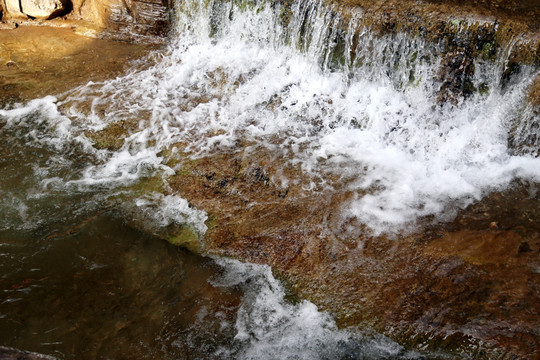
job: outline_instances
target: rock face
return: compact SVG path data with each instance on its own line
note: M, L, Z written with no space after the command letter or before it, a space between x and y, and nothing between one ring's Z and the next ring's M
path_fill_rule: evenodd
M139 38L163 37L167 34L169 27L169 17L167 0L150 0L146 1L136 0L128 0L124 1L111 3L110 12L108 23L109 37L124 39L135 41Z
M24 14L22 10L21 4L19 0L4 0L4 8L8 14L12 15L13 16L24 16Z
M204 242L206 252L222 256L232 256L245 261L269 264L296 293L316 303L320 308L333 312L342 325L367 324L413 348L427 346L455 353L457 359L472 355L476 358L512 357L535 358L539 348L537 319L540 315L540 225L536 219L540 218L540 190L532 191L526 186L518 186L514 190L493 194L475 205L461 211L455 221L449 224L427 225L414 234L396 239L358 234L352 236L342 229L327 230L323 224L332 223L348 193L338 193L331 196L317 195L304 197L292 186L285 190L272 185L265 173L272 165L260 157L261 167L254 167L239 156L220 155L183 164L184 173L171 178L172 189L197 207L208 211L212 218Z
M102 38L141 43L161 43L169 31L169 5L168 0L152 0L148 1L136 0L31 0L0 0L0 13L5 12L4 20L10 20L19 23L33 24L40 21L52 19L61 16L72 26L78 27L80 33ZM56 21L47 23L54 26L62 26L62 21Z

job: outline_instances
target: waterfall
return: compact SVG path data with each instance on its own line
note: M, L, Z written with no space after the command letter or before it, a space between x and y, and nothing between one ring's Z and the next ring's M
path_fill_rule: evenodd
M521 42L515 37L497 48L487 40L477 40L475 54L460 45L452 47L444 40L436 42L401 32L378 33L363 24L363 12L316 0L184 0L175 2L173 28L166 47L137 62L124 76L101 82L91 82L71 90L0 110L0 132L7 141L0 145L0 153L16 160L4 168L4 181L0 183L0 195L5 200L0 206L0 230L16 239L19 232L39 233L50 216L71 232L70 218L82 221L101 209L115 209L153 234L176 226L190 228L200 241L209 229L212 216L175 194L167 180L183 171L181 160L195 161L224 153L239 154L245 163L258 165L259 158L265 157L264 173L269 183L280 190L294 189L294 197L347 195L339 206L339 220L360 231L391 236L416 230L423 220L451 221L459 211L490 193L511 187L515 182L540 183L540 114L526 97L540 71L535 64L512 65L512 55ZM384 358L416 358L421 355L409 352L385 337L364 338L354 331L339 330L331 317L306 300L291 305L269 267L215 259L225 270L214 286L243 289L245 294L234 324L236 335L231 348L212 349L209 358ZM496 24L456 24L457 36L466 37L469 27L485 27L485 32L496 31Z
M348 14L321 1L305 0L293 2L249 1L187 1L176 2L175 25L168 48L152 66L104 83L88 84L61 98L58 104L70 118L81 126L99 130L112 123L131 124L129 135L121 148L115 152L103 152L110 162L88 172L83 181L114 178L101 172L119 171L117 165L140 167L141 162L170 173L164 163L181 152L196 159L223 151L244 152L246 156L259 151L269 152L279 162L275 167L292 171L270 171L270 178L278 187L300 186L306 193L348 191L354 195L343 207L343 217L367 225L375 234L403 231L424 217L433 216L443 221L452 219L456 210L482 198L486 193L508 187L516 178L536 182L540 179L538 115L526 100L528 89L539 70L533 66L523 65L510 77L508 69L509 57L518 40L511 42L492 56L468 58L457 49L449 61L445 55L448 50L443 42L434 43L402 33L378 34L361 25L361 13ZM93 99L89 114L84 108L87 97ZM451 76L457 79L455 83L448 83Z

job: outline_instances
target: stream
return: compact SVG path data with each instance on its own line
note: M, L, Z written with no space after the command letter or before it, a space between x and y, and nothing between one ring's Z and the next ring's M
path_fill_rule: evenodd
M348 235L366 231L374 235L406 233L428 220L451 221L458 211L493 191L507 188L515 179L540 183L538 117L522 99L538 70L524 65L512 78L503 77L506 51L493 60L477 59L471 82L478 91L455 103L438 103L438 85L432 81L440 66L440 46L401 34L378 37L318 1L300 0L290 6L266 1L207 1L187 0L176 3L173 29L166 47L135 64L125 75L20 104L5 105L0 113L0 345L48 354L63 359L388 359L446 358L443 354L413 352L368 328L338 328L331 314L319 311L310 301L298 299L274 277L270 267L217 257L202 257L163 241L171 231L186 228L202 242L211 222L208 214L174 193L167 179L183 171L180 160L196 161L222 153L240 154L247 164L256 162L261 153L269 155L272 165L265 169L266 180L283 189L294 188L297 195L347 193L335 226L347 224Z

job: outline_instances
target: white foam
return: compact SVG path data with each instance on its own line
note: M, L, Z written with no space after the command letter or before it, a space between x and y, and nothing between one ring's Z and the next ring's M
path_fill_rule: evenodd
M47 96L43 98L33 100L24 105L21 105L9 110L0 110L0 119L5 119L5 126L6 130L17 128L23 128L30 131L20 132L20 136L24 136L27 141L41 144L45 146L52 147L59 152L71 140L73 132L70 119L59 112L56 102L57 98L53 96Z
M314 304L306 300L293 304L286 300L284 287L272 274L270 267L266 266L239 262L235 260L216 258L216 262L224 267L224 272L219 278L211 280L214 286L240 286L245 294L237 314L235 343L232 348L237 350L231 354L231 349L221 349L215 354L224 357L229 356L240 359L300 359L313 360L320 359L361 358L379 359L392 358L419 358L418 354L407 352L396 343L382 336L372 337L363 337L356 332L338 329L330 314L319 311Z
M538 135L535 126L539 119L524 102L525 91L538 71L527 67L508 84L503 86L502 75L506 61L504 52L496 62L476 60L475 87L487 85L490 94L478 93L456 105L437 105L437 94L440 84L434 81L440 68L438 46L401 34L378 38L352 21L343 28L339 14L319 1L303 0L294 2L290 24L285 29L279 4L262 1L231 2L186 0L177 4L176 36L163 56L154 66L113 80L81 87L60 101L66 113L80 129L100 129L116 121L140 121L139 128L132 130L120 151L93 151L100 162L87 168L82 178L70 183L77 186L128 184L155 173L172 174L174 170L165 166L162 151L179 143L186 144L184 151L195 158L221 151L245 151L248 161L251 148L238 149L239 141L265 149L281 161L269 175L281 185L303 184L305 191L352 191L355 196L341 208L344 219L355 218L376 233L401 231L422 217L432 215L443 221L451 218L457 209L478 200L488 192L508 186L517 178L537 182L540 175L540 160L537 155ZM302 171L301 178L286 179L281 168L296 167ZM513 132L519 151L508 147L509 132ZM345 49L341 58L330 50L340 46ZM88 149L88 139L79 135L76 139ZM92 99L91 112L86 111L88 99ZM56 118L64 119L63 115L50 113ZM44 112L58 111L53 106ZM54 103L52 98L40 102Z
M208 229L205 223L208 218L206 212L194 208L184 199L176 195L165 195L158 193L147 194L143 197L135 199L135 204L145 215L148 221L152 222L152 227L157 229L161 228L165 228L171 225L182 225L189 226L197 230L200 236L204 235Z

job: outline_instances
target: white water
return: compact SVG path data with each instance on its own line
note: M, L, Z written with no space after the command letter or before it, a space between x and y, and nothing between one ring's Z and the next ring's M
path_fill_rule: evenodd
M439 84L433 80L439 68L437 55L441 50L418 39L409 39L404 34L378 39L352 21L345 32L339 28L340 17L317 2L304 1L294 4L291 23L285 29L280 23L280 11L263 2L213 2L183 1L178 4L176 33L169 48L155 66L111 81L84 86L57 101L52 96L32 102L26 107L2 113L11 124L39 107L54 124L56 136L46 139L53 146L63 146L76 129L101 129L111 122L136 120L141 123L118 152L94 151L102 163L88 167L81 178L70 180L70 186L105 186L132 183L159 171L167 175L176 172L163 164L162 150L179 143L186 144L182 150L197 158L219 151L268 152L281 159L276 168L299 168L303 176L291 178L276 170L269 176L279 186L301 185L307 191L351 191L355 194L351 201L342 205L343 221L352 217L376 233L402 231L422 217L432 215L443 221L451 219L457 210L477 200L488 192L506 187L516 178L540 182L540 160L538 156L538 140L521 144L519 140L536 135L538 119L524 103L525 93L535 71L526 67L510 86L502 87L501 79L506 60L504 50L496 62L476 61L475 86L488 85L489 94L476 94L457 105L437 105L436 97ZM331 48L343 40L342 64L332 63ZM507 146L510 131L514 134L521 152L518 156ZM75 139L89 150L91 141L79 134ZM351 57L354 36L358 36L355 57ZM73 122L58 112L57 105L68 108L65 113ZM83 110L89 99L93 99L90 112ZM238 140L248 144L244 149L237 148ZM338 180L329 180L331 174L338 175Z
M432 215L443 221L451 219L457 209L478 200L488 192L506 187L516 178L540 182L540 160L537 156L539 142L519 143L534 132L538 119L524 103L525 93L535 72L526 66L508 87L501 80L506 60L504 50L496 62L476 60L475 86L488 86L489 94L478 93L456 105L438 105L436 99L440 84L434 81L439 67L437 55L441 50L418 39L410 39L402 34L378 39L352 21L344 32L338 26L339 16L317 2L305 1L294 4L292 22L285 29L280 23L279 11L264 2L211 2L183 1L178 4L176 33L168 50L154 67L111 81L82 87L61 102L70 106L68 116L96 130L114 121L140 119L140 131L133 133L119 153L104 154L107 164L87 170L84 182L103 182L136 180L147 168L173 172L163 166L160 151L178 143L186 144L182 150L197 158L219 151L268 152L281 161L276 167L301 169L302 176L290 178L277 171L269 175L278 186L300 185L307 191L353 191L353 199L342 206L343 219L352 218L366 225L375 233L402 231L422 217ZM509 132L514 133L521 151L517 156L508 146ZM79 110L78 101L86 102L88 98L94 98L91 115ZM336 63L330 50L337 44L347 49ZM355 57L350 56L354 36L358 36ZM238 141L249 145L238 149ZM337 175L339 180L329 180L331 174Z
M364 337L359 334L348 330L339 330L331 317L326 313L319 312L314 304L307 301L302 301L294 305L285 299L285 291L280 282L276 280L268 266L241 263L237 261L215 258L216 262L223 266L226 272L212 281L213 285L226 287L241 286L245 292L243 302L238 312L235 326L237 333L235 337L235 350L228 349L219 349L216 353L216 357L244 359L306 359L376 359L403 358L414 359L421 358L419 354L406 351L396 343L382 336Z
M435 98L439 84L433 81L438 71L438 47L401 34L378 39L353 21L342 31L338 27L341 18L316 2L304 1L294 4L291 24L282 28L279 7L262 2L222 2L186 0L178 3L176 35L172 36L169 47L149 69L135 70L123 77L101 83L91 83L60 96L38 99L10 110L0 110L1 123L29 146L45 148L48 157L30 170L37 180L34 191L26 195L0 188L4 202L0 208L6 216L0 226L21 229L38 225L45 211L29 216L36 200L49 192L55 196L63 192L99 194L91 200L99 205L117 206L127 187L157 174L165 177L181 169L167 167L163 151L179 144L178 150L195 158L223 151L243 152L248 159L251 153L265 151L280 161L272 168L300 168L302 176L292 177L285 172L267 169L276 186L302 186L306 195L312 192L353 191L353 200L342 205L343 220L354 219L376 233L393 233L403 231L424 216L433 215L439 221L451 220L457 209L478 200L488 192L508 186L516 179L540 183L540 163L537 140L521 146L521 153L508 148L508 132L515 131L518 140L535 134L538 119L522 102L536 70L524 67L509 87L500 83L506 55L494 63L477 60L475 85L488 84L489 94L476 94L460 104L439 106ZM347 357L383 358L404 355L401 347L382 338L370 341L337 329L331 318L306 301L293 305L284 301L284 290L271 274L269 268L220 260L227 272L215 286L244 286L246 293L235 327L237 332L235 349L221 349L214 355L225 358L230 354L244 359L287 358L301 359ZM131 211L139 211L153 227L185 224L204 234L206 213L190 207L186 200L173 195L146 194L130 200ZM84 130L99 130L117 121L139 122L119 151L96 150ZM346 50L341 58L332 55L332 48L340 43Z

